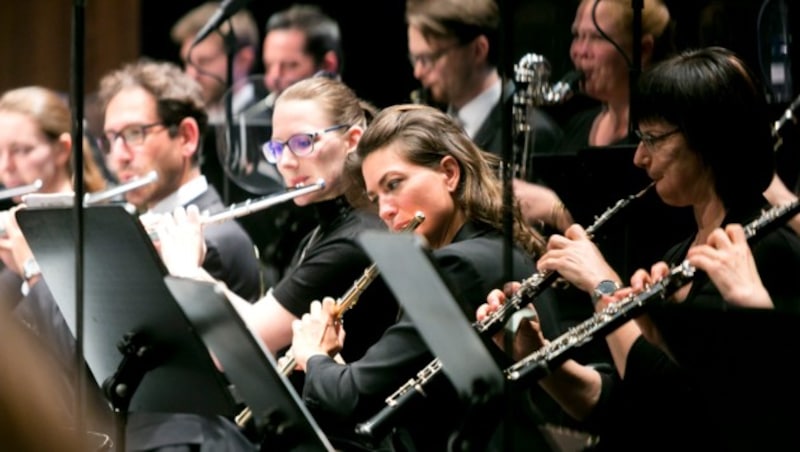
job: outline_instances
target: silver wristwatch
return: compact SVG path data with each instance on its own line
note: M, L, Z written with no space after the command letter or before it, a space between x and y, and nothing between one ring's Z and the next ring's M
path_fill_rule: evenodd
M592 304L595 305L599 302L603 295L611 295L621 288L621 285L615 281L609 280L603 280L596 286L592 293L591 300L592 298Z

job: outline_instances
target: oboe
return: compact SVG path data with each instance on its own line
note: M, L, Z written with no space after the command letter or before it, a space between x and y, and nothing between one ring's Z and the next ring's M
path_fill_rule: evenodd
M378 266L374 263L367 267L361 277L358 278L347 292L337 300L334 318L339 319L343 316L345 312L351 309L355 306L361 295L371 283L379 274ZM296 366L296 361L290 350L283 357L278 360L280 373L286 376L290 375ZM409 224L403 228L401 232L407 232L414 231L425 219L424 213L417 211ZM236 416L236 422L239 427L244 427L252 416L250 408L246 408Z
M670 268L666 276L640 293L631 295L621 300L613 302L584 322L574 327L545 346L525 357L505 370L506 378L511 381L530 379L538 380L569 358L571 352L598 337L606 336L628 320L637 316L648 306L659 300L665 300L676 291L692 281L696 270L687 260ZM780 225L800 210L800 202L794 202L774 207L766 211L755 220L744 227L745 235L751 243L759 236Z
M417 394L424 395L424 387L441 369L442 365L439 359L435 358L413 378L402 386L385 400L386 406L378 413L367 421L357 425L356 432L361 435L372 437L379 436L385 424L407 403L415 398ZM502 307L481 321L474 322L472 326L481 334L492 335L509 319L511 315L522 307L524 302L529 302L534 299L542 292L553 284L558 277L558 272L544 271L535 273L521 282L521 286ZM586 229L587 234L591 237L616 214L635 200L643 196L655 183L651 183L643 189L636 193L618 201L600 215L595 217L595 221Z

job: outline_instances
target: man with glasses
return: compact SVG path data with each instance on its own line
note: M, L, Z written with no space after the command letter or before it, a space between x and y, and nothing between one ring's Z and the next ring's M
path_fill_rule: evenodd
M421 84L429 103L444 108L461 123L467 133L478 146L499 156L503 154L502 109L511 115L511 104L515 87L513 81L502 85L502 75L498 70L500 50L498 39L501 25L499 8L495 0L406 0L406 11L409 57L414 76ZM531 127L531 147L526 151L536 153L551 152L561 136L561 129L546 113L534 107L529 107L529 123ZM561 202L552 190L538 185L526 184L525 200L536 213L528 217L530 223L551 222L552 204ZM517 173L518 181L530 179L530 175Z
M225 208L216 190L208 184L198 165L201 142L208 121L200 86L172 63L141 61L127 65L106 75L100 82L99 96L104 109L103 143L109 166L122 184L155 170L158 175L158 181L125 193L126 200L136 206L140 212L162 215L172 213L175 208L195 205L202 211L216 212ZM132 413L128 420L126 445L128 450L152 450L179 445L189 447L225 447L229 450L253 450L251 446L232 423L221 418L169 413ZM259 269L252 242L240 225L233 220L205 227L203 231L207 251L203 267L243 298L254 301L260 294Z

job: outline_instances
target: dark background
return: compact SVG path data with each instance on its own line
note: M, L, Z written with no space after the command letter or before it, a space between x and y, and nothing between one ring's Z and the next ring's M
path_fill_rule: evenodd
M362 96L380 106L406 101L411 90L417 87L407 60L406 34L403 16L405 0L318 0L307 2L318 5L340 23L345 55L344 80ZM758 51L758 12L765 4L769 9L777 7L781 0L666 0L667 5L676 23L676 43L679 49L713 44L728 47L738 52L756 69L761 67ZM571 25L578 2L574 0L501 0L500 4L505 24L504 33L507 74L513 67L513 63L526 53L539 53L551 61L553 82L572 67L568 57ZM177 62L178 48L169 39L169 28L182 14L202 2L197 0L141 0L141 54ZM254 14L263 36L263 28L269 15L294 3L289 1L255 1L250 2L247 8ZM797 21L788 4L786 19L793 31L797 29ZM762 30L762 42L768 42L767 30ZM766 14L761 29L767 28ZM258 66L255 73L263 72L263 66ZM761 61L770 58L767 53Z

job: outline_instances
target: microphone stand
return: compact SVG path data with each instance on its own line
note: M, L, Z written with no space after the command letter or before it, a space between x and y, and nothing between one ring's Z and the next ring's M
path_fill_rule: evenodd
M233 60L237 51L237 42L232 20L229 20L229 30L226 34L221 32L226 53L226 80L224 92L230 92L230 96L223 96L225 99L224 112L225 110L225 125L226 141L229 150L227 165L223 165L222 169L223 173L223 197L225 205L230 203L230 179L228 171L238 171L240 162L240 152L242 151L239 147L236 138L236 130L233 119Z
M84 221L83 202L78 201L84 199L83 149L84 87L84 74L85 58L84 54L85 38L85 16L86 0L74 0L72 23L71 82L72 130L72 153L74 165L74 214L75 230L77 235L75 243L75 289L76 341L75 360L77 371L77 382L75 394L76 412L76 432L85 440L87 436L86 431L84 388L86 381L86 367L83 357L83 306L84 257L83 253L84 235ZM124 452L124 447L118 450Z
M628 136L633 135L637 120L633 99L637 88L637 82L642 70L641 44L642 34L642 12L644 5L644 0L632 0L633 15L632 34L632 57L631 66L629 69L629 119Z

